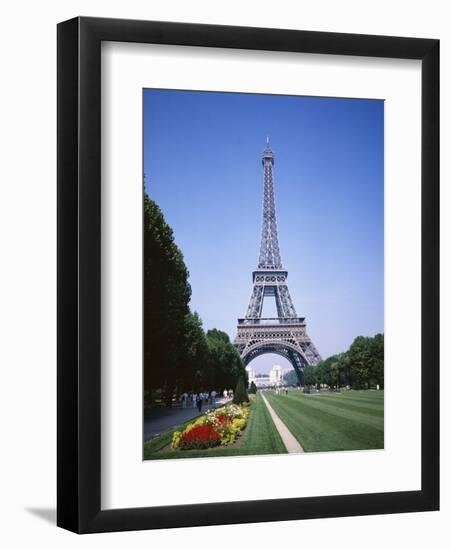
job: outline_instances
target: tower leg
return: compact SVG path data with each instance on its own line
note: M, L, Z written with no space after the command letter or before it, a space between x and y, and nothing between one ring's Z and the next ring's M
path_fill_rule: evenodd
M289 352L289 358L291 363L294 367L294 369L296 373L298 381L300 385L305 385L303 384L304 380L304 375L303 371L306 365L306 364L300 354L290 351Z
M247 311L246 318L256 318L261 316L262 305L263 301L263 286L259 285L254 285L252 294L249 305Z

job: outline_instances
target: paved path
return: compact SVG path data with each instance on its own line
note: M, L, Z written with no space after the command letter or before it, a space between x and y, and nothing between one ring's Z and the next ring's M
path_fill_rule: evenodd
M199 416L212 408L211 404L203 405L202 413L199 413L197 407L193 408L191 404L184 408L177 404L171 408L162 408L154 409L146 414L144 414L144 424L143 428L144 434L144 441L151 439L155 437L163 432L194 418ZM216 408L224 404L229 401L229 399L219 398L216 401Z
M303 453L304 451L302 447L297 440L288 429L279 417L271 406L262 392L261 391L261 396L269 412L276 427L285 446L288 453Z

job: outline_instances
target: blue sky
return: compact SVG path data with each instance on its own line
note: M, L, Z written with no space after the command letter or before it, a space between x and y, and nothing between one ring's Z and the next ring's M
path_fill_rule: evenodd
M263 177L261 158L267 135L275 155L274 177L279 237L283 267L288 270L288 285L298 314L306 317L308 332L323 357L346 350L355 337L384 331L384 103L380 100L370 100L156 90L144 90L144 167L148 193L159 205L172 228L189 270L192 289L191 308L199 313L206 329L219 328L234 338L237 318L244 316L252 289L251 275L257 264L260 242ZM262 373L276 363L288 367L288 362L277 356L264 355L251 364ZM270 315L272 304L264 311Z

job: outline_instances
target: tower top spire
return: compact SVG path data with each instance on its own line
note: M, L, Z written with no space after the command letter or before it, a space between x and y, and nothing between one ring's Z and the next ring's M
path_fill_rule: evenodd
M262 160L263 166L267 161L270 162L273 166L274 162L274 156L273 152L270 147L269 142L269 136L266 136L266 147L263 152Z
M269 140L267 136L267 146L263 153L262 161L264 173L263 213L260 254L259 258L258 269L282 269L278 239L278 235L275 206L274 181L273 175L274 155L268 144Z

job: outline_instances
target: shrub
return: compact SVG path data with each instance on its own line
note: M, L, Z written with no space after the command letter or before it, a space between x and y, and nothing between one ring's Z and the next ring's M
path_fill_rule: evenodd
M244 377L240 377L237 384L236 389L234 393L233 403L238 404L249 402L249 398L247 392Z

